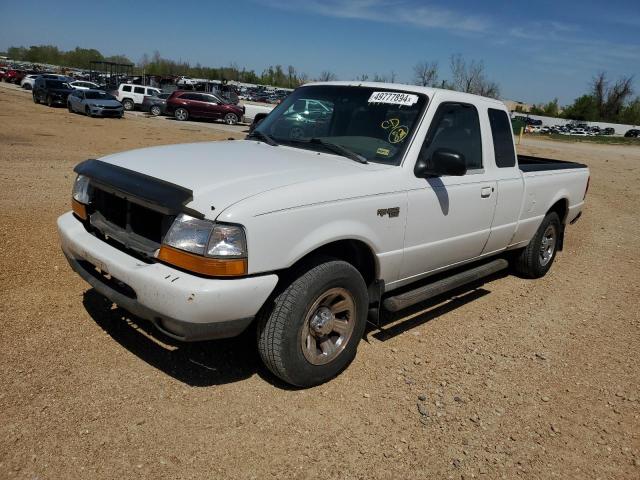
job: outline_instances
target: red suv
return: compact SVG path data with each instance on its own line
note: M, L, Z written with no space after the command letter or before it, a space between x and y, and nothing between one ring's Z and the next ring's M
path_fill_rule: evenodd
M232 125L237 123L242 120L245 112L244 106L235 105L211 93L205 93L185 91L174 91L167 100L166 110L169 115L173 115L178 120L183 121L192 118L206 118L223 120L227 124Z
M5 73L4 77L4 81L7 82L14 83L18 85L20 84L21 80L25 77L26 73L24 70L16 69L10 69Z

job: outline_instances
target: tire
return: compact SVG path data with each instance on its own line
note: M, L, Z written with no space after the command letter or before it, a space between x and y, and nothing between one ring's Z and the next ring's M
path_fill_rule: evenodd
M152 116L160 116L162 112L162 109L157 105L152 105L149 111Z
M90 110L88 106L85 106L85 115L89 117L92 117Z
M47 94L46 101L47 106L52 107L53 107L53 100L51 96Z
M518 252L514 264L515 270L522 276L528 278L538 278L542 277L547 273L554 261L557 251L562 232L562 226L557 213L552 212L546 215L538 229L531 240L528 246Z
M34 93L33 92L32 96L34 103L39 104L40 102L36 94Z
M125 110L130 111L134 110L135 106L134 102L130 99L127 98L122 101L122 104Z
M234 113L227 113L224 117L224 122L229 125L234 125L238 123L238 116Z
M67 102L67 106L68 110L70 113L74 113L74 111L72 107L70 102Z
M177 108L174 113L174 117L179 121L185 121L189 119L189 112L184 108Z
M32 90L32 86L28 83L27 83L23 85L22 88L28 91L31 90Z
M257 318L257 337L258 349L263 362L270 371L285 382L300 387L309 387L323 383L334 377L347 367L355 356L358 344L364 332L368 307L368 297L366 285L358 270L347 262L327 258L324 263L316 263L294 276L293 281L262 309Z

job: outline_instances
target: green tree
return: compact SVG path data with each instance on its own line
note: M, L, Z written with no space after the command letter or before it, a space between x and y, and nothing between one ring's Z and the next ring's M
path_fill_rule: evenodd
M564 118L583 121L597 121L599 118L598 105L596 99L590 95L583 95L575 100L573 104L565 107L563 114Z

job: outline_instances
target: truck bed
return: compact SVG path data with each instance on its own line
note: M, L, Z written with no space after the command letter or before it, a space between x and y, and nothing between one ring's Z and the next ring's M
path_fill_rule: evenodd
M519 167L522 172L536 172L550 170L574 169L581 168L588 168L587 165L575 162L571 162L523 155L518 155L518 161Z

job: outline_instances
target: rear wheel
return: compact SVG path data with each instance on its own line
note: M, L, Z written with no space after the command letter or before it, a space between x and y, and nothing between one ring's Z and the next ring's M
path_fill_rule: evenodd
M547 214L527 247L521 250L515 260L514 266L517 272L523 276L529 278L539 278L545 275L550 268L555 258L561 234L561 230L562 226L557 213L553 212Z
M46 103L49 107L53 107L53 100L51 96L47 94Z
M161 108L157 105L153 105L150 109L150 111L151 115L155 116L159 116L161 113Z
M234 113L227 113L224 117L224 122L229 125L234 125L238 123L238 116Z
M40 102L37 95L34 93L33 92L32 96L34 103L39 104Z
M177 108L175 111L174 115L177 121L184 121L188 120L189 116L189 112L184 108Z
M323 263L316 264L298 274L286 288L276 296L272 303L265 306L258 316L257 332L258 348L262 359L269 370L284 381L297 386L306 387L320 384L332 378L348 366L355 356L358 344L365 330L368 301L366 285L360 273L349 263L337 260L329 260Z
M122 102L122 104L125 110L129 111L133 110L135 105L133 101L130 99L124 99Z

